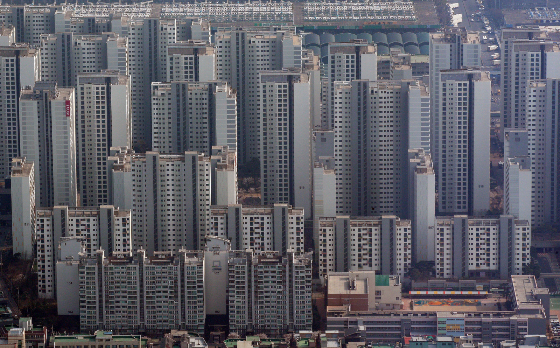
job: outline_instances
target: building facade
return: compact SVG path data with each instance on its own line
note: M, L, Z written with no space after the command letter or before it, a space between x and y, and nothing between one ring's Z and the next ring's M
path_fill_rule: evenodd
M20 254L21 258L26 259L32 259L35 253L35 216L36 198L34 162L27 162L25 158L15 158L12 160L11 187L11 191L12 223L11 228L12 238L13 254Z

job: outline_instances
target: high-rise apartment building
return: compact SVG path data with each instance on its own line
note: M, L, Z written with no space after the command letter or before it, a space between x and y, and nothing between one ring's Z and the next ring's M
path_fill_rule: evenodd
M528 154L531 160L532 182L532 212L531 223L535 226L553 223L560 221L560 152L559 148L560 134L559 128L560 114L560 79L548 79L529 82L526 93L526 120L528 143Z
M537 79L554 78L560 78L560 70L557 63L560 58L560 49L558 44L547 38L546 33L537 28L519 28L509 29L505 28L501 33L502 64L501 69L501 85L502 105L501 116L502 130L510 128L524 128L530 126L526 121L527 98L526 92L530 82Z
M81 258L79 268L80 298L80 327L84 330L94 330L101 327L106 329L134 333L139 331L160 332L179 329L203 333L205 320L204 275L204 253L200 251L187 251L181 248L175 256L170 252L156 252L151 256L146 255L145 250L138 250L133 258L131 252L115 254L111 257L105 255L103 250L99 250L93 256Z
M334 152L335 162L337 214L362 216L397 213L401 216L407 216L407 194L408 151L409 133L416 131L409 128L416 126L408 121L412 119L421 119L424 112L421 108L409 108L410 103L416 103L424 98L421 94L410 94L409 90L417 84L412 81L381 81L355 80L351 82L334 82L334 125L335 141Z
M33 47L37 47L40 45L41 35L46 34L54 33L54 15L56 10L56 6L48 6L24 5L22 6L12 5L6 6L0 11L0 21L4 26L11 25L15 28L15 42L24 42L28 43Z
M231 150L226 146L212 146L211 161L212 175L211 177L212 197L211 201L213 205L221 205L238 204L238 190L237 167L237 154L235 150Z
M169 18L163 19L150 17L148 18L135 18L127 22L125 26L127 31L129 67L131 95L132 133L132 144L140 151L152 150L152 137L151 104L151 82L166 81L169 70L167 64L175 59L173 50L169 51L169 47L180 41L186 41L190 39L200 39L204 36L207 40L207 35L203 35L203 31L195 32L194 28L198 23L191 19L177 19Z
M532 218L531 213L533 200L531 199L532 195L533 184L531 166L531 160L529 156L520 156L511 158L504 158L504 192L503 211L504 215L511 215L521 220L527 220L531 226Z
M153 82L152 87L151 97L152 101L152 149L161 153L178 153L186 151L196 151L210 154L213 146L228 146L231 150L235 150L237 146L237 116L235 92L226 83L216 82L191 82L182 81L169 83Z
M256 252L276 251L284 255L289 251L304 252L304 211L300 208L294 208L286 204L276 204L268 206L245 207L235 204L225 206L212 206L210 210L209 228L207 234L228 239L235 250L243 250L250 249Z
M58 205L76 206L78 198L77 193L76 147L75 100L75 93L73 88L59 88L53 83L38 82L33 89L26 89L21 92L20 103L20 145L21 155L25 156L27 160L35 163L36 207L46 207Z
M478 33L472 33L468 32L463 28L449 28L442 32L434 33L430 35L429 69L431 110L432 116L432 145L431 152L433 156L434 166L438 171L439 160L441 128L443 122L440 115L442 109L440 73L442 70L459 69L465 67L475 68L481 66L481 46Z
M354 41L341 43L335 42L327 44L327 60L325 68L326 72L326 89L324 89L323 106L326 110L325 116L327 117L326 124L329 129L334 129L336 124L335 117L336 108L335 97L336 91L335 82L341 81L366 80L373 81L377 80L377 53L376 46L372 43L362 40L352 40Z
M277 252L267 252L258 253L248 250L231 252L228 263L228 287L229 331L244 335L249 331L268 334L279 334L290 331L310 330L312 325L311 288L312 257L310 253L297 253L290 251L284 256Z
M434 164L436 171L438 198L438 210L440 214L461 214L478 215L485 214L489 208L490 178L489 168L490 158L490 130L491 82L486 73L478 71L461 69L462 70L444 70L439 72L439 109L437 114L439 118L439 125L433 132L437 135L439 151L434 151Z
M430 100L429 89L424 85L420 84L415 86L413 85L408 88L408 113L409 117L408 122L408 149L423 149L427 154L431 153L431 123Z
M149 252L158 251L176 251L182 248L196 250L203 247L210 215L211 195L211 162L210 158L196 152L185 152L181 154L160 154L156 152L148 152L144 154L134 154L123 159L118 167L113 167L113 175L122 173L123 177L130 176L131 180L125 179L131 186L113 186L113 190L122 190L117 196L124 197L128 194L132 194L132 208L133 250L144 248Z
M110 254L114 252L131 252L131 220L130 211L116 209L112 206L86 207L77 207L57 206L50 208L43 208L37 209L36 214L35 232L37 241L37 265L39 298L45 298L50 299L55 298L55 261L60 240L64 237L81 237L85 254L92 257L101 248Z
M284 68L301 68L302 64L301 38L292 30L285 29L265 31L257 31L249 29L237 29L225 31L218 31L215 36L216 74L216 78L221 81L227 81L237 92L238 136L238 157L241 164L245 164L251 160L260 158L260 138L259 127L260 123L257 110L258 98L259 72L269 70L280 70Z
M317 224L319 242L315 249L319 256L319 273L321 277L326 276L328 272L344 272L356 270L364 270L375 271L385 275L406 275L411 265L412 247L412 233L410 220L402 220L395 216L386 215L379 217L351 217L347 216L327 217L319 217Z
M20 126L19 122L20 110L20 99L22 88L32 88L40 78L39 56L39 52L34 49L30 49L26 44L17 44L16 45L7 47L0 47L0 70L4 72L0 76L0 178L7 178L10 174L10 167L12 159L20 156Z
M436 221L435 242L436 258L435 263L436 277L443 278L487 277L502 279L507 279L512 275L521 275L523 266L530 263L531 227L528 221L518 220L511 216L502 215L498 218L469 218L460 214L453 217L438 217Z
M311 216L312 171L311 164L311 130L312 124L310 86L309 76L297 69L278 71L264 71L260 73L257 103L257 116L260 123L258 130L260 137L261 200L263 204L285 203L304 208L307 214Z
M25 158L14 158L12 161L11 184L11 193L12 221L11 230L12 236L13 254L20 254L22 259L30 259L34 257L35 243L35 203L36 199L34 164L33 162L27 162Z
M61 87L76 87L78 75L89 73L98 73L104 70L113 70L127 76L128 74L127 40L113 33L108 33L93 35L80 35L69 32L59 32L55 34L41 36L41 81L55 83Z
M129 79L115 71L103 71L105 72L79 75L77 79L76 99L77 99L76 127L77 149L78 181L81 206L96 206L110 203L110 194L108 184L109 175L107 165L107 158L110 154L110 148L114 146L130 146L130 100Z
M176 81L183 81L196 82L194 81L206 82L215 80L215 58L214 49L209 42L201 40L189 40L186 42L177 42L168 46L167 61L167 72L165 81L169 82Z
M436 196L435 173L430 155L423 149L408 150L409 155L408 194L408 214L411 220L413 234L412 239L413 248L412 255L413 262L428 261L435 261L435 256L434 243L428 242L434 239L435 227L436 203Z

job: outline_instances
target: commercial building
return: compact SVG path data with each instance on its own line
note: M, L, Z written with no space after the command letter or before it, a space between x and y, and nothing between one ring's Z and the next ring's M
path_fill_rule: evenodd
M526 114L528 142L528 155L531 159L532 187L531 195L532 199L531 206L532 210L531 223L536 226L560 222L560 180L559 163L560 159L559 140L559 131L560 111L558 106L560 101L560 79L547 79L528 82L526 93L527 98L526 107Z
M36 81L40 80L39 52L25 44L16 44L16 45L5 47L0 47L0 70L5 71L0 77L0 178L7 178L10 174L10 167L12 159L20 156L20 124L19 120L20 114L20 96L24 88L33 88Z
M437 217L435 229L435 250L436 256L435 263L436 277L441 278L490 277L500 279L507 279L513 275L520 275L524 266L530 263L531 227L528 221L517 220L512 216L503 215L498 218L469 218L465 216L457 215L453 217Z
M110 154L110 148L114 146L130 146L130 98L129 79L116 71L107 71L103 72L79 75L77 79L77 112L76 119L78 158L77 156L79 193L82 206L96 206L110 203L110 193L108 189L108 181L107 158Z
M33 89L26 89L21 92L20 103L20 133L21 155L36 164L34 169L36 181L36 207L46 207L60 205L76 206L78 198L77 187L76 150L75 93L73 88L59 88L53 83L38 82Z
M434 152L433 158L436 174L438 197L438 214L458 214L483 215L488 211L490 198L490 130L491 82L486 73L472 70L460 69L462 70L444 70L439 72L439 109L437 116L440 123L434 130L438 144L438 150Z
M101 247L109 253L116 252L126 252L131 250L131 221L130 212L116 209L112 206L86 207L77 207L58 206L50 208L41 208L36 210L35 234L37 241L37 265L39 298L45 298L50 299L55 298L55 263L60 240L64 237L83 237L84 255L95 255L96 251Z
M237 149L237 120L236 97L231 87L225 83L217 82L190 82L181 81L168 83L156 82L152 83L151 97L152 101L152 149L161 153L178 153L186 151L197 151L207 154L211 153L212 146L227 146L232 150Z
M304 210L300 208L294 208L286 204L275 204L271 206L260 206L250 207L234 204L225 206L211 206L210 213L208 235L220 237L230 240L233 250L240 250L250 249L256 252L277 251L283 256L290 250L297 252L304 252Z
M502 52L501 81L500 87L502 98L501 123L503 130L510 128L525 128L531 125L527 121L525 112L529 108L527 96L527 89L531 81L548 78L560 78L560 73L556 63L560 58L560 49L558 44L547 38L546 33L537 28L511 28L501 31L501 48Z
M77 345L95 348L101 348L107 345L122 345L126 348L146 348L148 340L140 335L118 335L114 334L110 331L95 331L93 335L66 335L68 336L56 335L50 337L49 346L57 347L70 348Z
M311 214L312 171L311 160L311 124L313 117L311 113L311 82L307 73L301 73L301 69L285 69L281 71L264 71L259 74L257 117L260 124L258 128L260 140L261 200L262 204L284 203L303 208L310 218Z
M280 335L288 331L311 330L312 324L311 285L312 259L311 253L297 253L290 251L284 256L277 252L266 252L256 253L248 251L231 252L228 264L228 287L229 331L241 334L251 331L256 333L275 334Z
M414 304L412 308L396 310L348 312L334 311L327 318L327 330L355 330L360 333L363 340L367 343L392 343L401 342L403 337L447 336L449 340L464 341L463 337L468 335L472 341L471 346L481 343L491 343L496 346L504 340L516 340L520 337L527 335L545 335L547 323L547 300L548 292L546 288L538 288L534 276L513 276L512 281L511 301L515 304L512 311L500 310L496 304L496 299L474 298L467 300L463 299L449 300L456 305L451 313L448 307L436 304L446 301L438 298L427 300L412 300L419 305ZM506 299L501 297L498 302L505 303ZM487 308L483 311L479 310L480 307Z
M438 170L439 164L439 154L441 146L441 128L443 125L442 104L441 83L440 72L444 70L459 69L466 67L475 68L481 66L481 46L478 33L469 33L463 28L449 28L442 32L434 33L430 35L429 51L429 78L432 119L432 135L431 133L432 145L431 152L433 156L435 170Z
M375 271L380 274L405 276L410 268L412 252L412 237L411 224L410 220L402 220L395 216L363 217L336 216L338 217L319 217L317 230L319 241L315 251L319 254L319 274L322 278L330 272L369 271Z
M35 216L36 198L34 162L27 162L25 158L14 158L12 162L11 185L11 208L12 222L11 226L13 254L20 254L23 259L29 259L33 258L35 249Z
M284 68L302 68L302 53L301 38L291 29L280 29L276 28L268 31L249 29L238 29L219 31L215 34L216 78L220 81L227 81L236 91L237 98L238 156L240 163L244 164L251 160L260 158L260 122L257 113L259 77L260 72L270 70L280 70Z
M403 303L401 296L401 289L402 287L399 276L382 275L376 275L374 271L351 271L349 272L329 272L327 276L327 312L337 311L364 312L378 310L397 310L402 309Z

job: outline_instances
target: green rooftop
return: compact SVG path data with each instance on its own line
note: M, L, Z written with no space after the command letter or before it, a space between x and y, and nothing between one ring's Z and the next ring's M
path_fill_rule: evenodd
M375 286L389 286L389 276L387 275L375 275Z

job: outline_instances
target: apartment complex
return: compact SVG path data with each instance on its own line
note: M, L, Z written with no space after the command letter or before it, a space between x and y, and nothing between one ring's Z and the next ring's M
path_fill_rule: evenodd
M12 46L0 47L0 69L4 72L0 77L0 177L4 178L10 176L10 167L12 159L20 156L20 127L22 127L19 122L20 110L20 98L23 88L33 88L36 81L40 80L39 52L25 44L17 44Z
M237 91L238 137L238 157L241 165L255 158L260 159L260 121L258 117L257 107L259 79L259 72L270 70L280 70L284 68L302 68L302 53L301 38L291 29L281 29L277 28L266 31L247 29L237 29L218 31L215 35L216 75L217 80L228 82Z
M420 108L408 108L412 104L422 103L424 98L421 94L409 93L410 89L418 85L413 81L381 81L355 80L351 82L334 82L334 148L336 184L336 214L363 216L385 214L395 214L409 217L407 199L409 133L417 131L412 128L417 126L414 121L423 117L424 111Z
M178 153L186 151L197 151L207 154L211 153L212 146L227 146L234 151L237 147L237 114L235 93L226 83L216 82L187 82L182 81L168 83L156 82L152 83L151 97L152 101L152 149L161 153Z
M55 83L61 87L77 86L77 77L82 74L93 73L99 73L104 70L118 71L122 75L128 75L127 40L114 33L108 33L92 35L81 35L70 32L57 32L57 33L42 36L40 49L41 63L41 81Z
M324 277L330 272L367 271L375 271L380 274L405 276L411 266L412 248L412 235L411 222L407 220L402 220L396 216L362 217L336 216L338 217L319 217L317 231L319 243L316 248L318 255L320 277Z
M114 181L112 185L113 197L125 206L131 205L133 240L133 250L144 248L150 253L157 251L177 251L182 248L196 250L202 247L209 220L211 200L212 167L210 158L196 152L185 152L181 154L160 154L156 152L148 152L144 154L129 153L124 149L116 149L117 153L108 160L114 163L111 174Z
M560 58L560 49L558 44L547 38L546 33L537 28L508 28L501 31L502 62L501 71L501 83L500 87L503 98L501 113L502 130L510 128L526 128L531 124L526 120L527 100L527 89L531 81L548 78L560 78L559 72L555 64Z
M449 28L442 32L434 33L430 35L429 70L431 111L432 115L431 136L432 141L431 152L433 156L434 166L437 169L439 165L439 154L441 146L441 129L443 122L441 113L443 100L442 101L440 74L441 70L460 69L465 67L474 68L481 66L481 46L478 33L469 33L463 28Z
M41 208L36 210L35 234L37 241L37 265L39 298L54 299L56 290L55 283L55 262L57 258L57 250L62 237L80 237L85 255L94 255L101 248L109 253L118 252L131 252L131 221L130 212L116 209L112 206L84 207L55 206L51 208Z
M48 207L58 205L76 206L78 201L77 184L76 152L75 93L73 88L59 88L53 83L38 82L33 89L26 89L22 91L20 99L20 111L19 120L21 127L20 135L21 155L29 161L35 162L36 205L38 207Z
M441 278L487 277L507 280L510 276L522 274L524 266L530 263L531 227L528 221L517 220L512 216L503 215L498 218L469 218L465 216L457 215L453 217L437 217L435 229L435 263L436 277Z
M228 292L229 326L230 332L242 334L248 331L269 334L280 334L287 331L310 330L312 326L311 285L312 258L310 253L295 253L290 250L284 258L277 252L266 252L256 253L249 250L242 252L231 252L228 264Z
M355 80L366 80L373 81L377 80L377 51L375 45L364 40L355 40L345 43L328 43L327 46L326 62L323 62L326 72L324 75L326 86L323 93L323 108L326 109L325 115L327 119L324 123L327 129L335 129L335 104L335 97L336 91L335 82L349 82Z
M304 210L300 208L294 208L286 204L275 204L271 206L245 206L233 204L225 206L211 206L210 211L210 224L208 230L208 235L229 239L234 250L243 250L250 249L256 252L277 251L283 256L289 251L304 252Z

